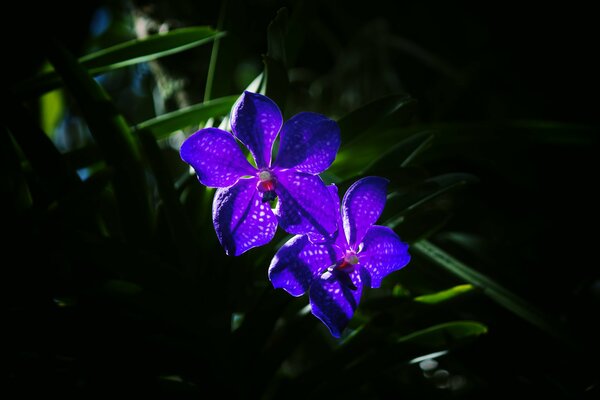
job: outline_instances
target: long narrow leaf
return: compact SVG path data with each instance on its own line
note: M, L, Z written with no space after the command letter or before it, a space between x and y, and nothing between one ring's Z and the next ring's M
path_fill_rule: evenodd
M452 321L427 328L402 336L397 339L397 343L410 343L433 347L450 345L454 342L470 337L477 336L488 332L486 325L476 321Z
M189 27L179 29L163 34L157 34L141 39L132 40L83 56L79 60L82 66L89 70L90 75L96 75L135 64L150 61L196 47L221 37L225 34L206 27ZM41 94L61 86L60 76L56 72L52 71L35 77L16 86L15 92L27 96Z
M489 297L500 305L526 321L555 337L569 342L561 326L556 321L552 320L538 309L523 299L500 285L485 275L469 267L427 240L423 240L413 244L412 248L422 256L428 259L449 272L479 288Z
M289 79L286 66L285 41L285 35L287 20L287 10L282 7L277 13L273 20L269 24L267 32L268 49L267 54L263 57L265 84L264 90L266 95L277 103L282 111L285 112L285 106L289 84Z
M394 215L386 220L384 224L393 229L403 222L405 216L415 209L431 201L441 195L457 188L477 181L477 178L470 174L458 173L450 173L441 175L427 179L419 188L408 188L394 192L389 197L389 201L388 210L396 210Z
M161 139L167 137L172 133L190 126L197 125L211 118L228 114L231 108L239 96L228 96L195 105L171 112L143 122L135 126L135 130L149 132L157 139Z
M354 387L367 380L372 378L388 367L410 363L414 358L437 351L446 351L460 343L478 336L487 332L487 328L484 324L474 321L452 321L433 326L404 335L389 339L379 338L375 341L362 334L362 330L357 331L359 339L348 340L334 353L332 358L324 363L306 372L295 381L292 388L287 388L288 392L292 394L292 398L310 398L313 393L319 393L319 397L330 397L348 390L347 382L351 382Z
M352 144L352 141L369 131L380 128L391 119L395 120L397 126L402 126L401 122L407 123L412 117L416 105L416 101L410 97L405 95L391 95L376 100L361 107L355 110L338 120L342 136L342 149Z
M438 292L419 296L414 298L415 302L433 305L448 301L464 294L470 292L475 288L470 284L465 284L461 285L458 285L448 289Z
M0 186L0 195L7 205L4 210L11 215L17 215L22 211L32 206L32 198L30 190L27 184L26 178L22 169L21 160L19 159L14 139L9 133L6 127L0 125L0 182L3 182ZM5 221L5 226L8 225Z
M206 102L212 99L212 91L215 75L217 64L217 60L219 55L220 45L220 37L215 38L212 48L207 76L203 101ZM219 31L222 30L224 24L226 12L228 7L228 1L224 0L221 4L221 6L217 28Z
M333 167L336 174L343 176L347 179L362 175L376 175L392 168L404 167L411 163L413 159L430 146L434 135L430 132L422 132L411 136L393 145L386 151L381 152L379 151L368 152L363 149L357 151L353 148L344 152L341 157L349 153L344 162L339 162ZM373 153L378 155L373 159Z

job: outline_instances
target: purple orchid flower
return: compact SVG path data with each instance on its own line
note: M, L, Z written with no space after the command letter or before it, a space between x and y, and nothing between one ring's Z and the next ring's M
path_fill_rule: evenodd
M180 151L182 159L193 167L201 183L209 187L217 187L213 203L213 223L219 240L227 254L237 256L252 248L266 244L274 237L278 223L287 232L293 234L305 234L309 232L325 236L329 235L337 229L333 201L326 186L317 174L328 168L334 160L340 144L340 131L336 122L320 114L305 112L295 115L284 124L280 110L274 102L265 96L246 91L234 105L231 115L231 125L233 134L217 128L204 128L190 136L182 145ZM254 157L256 167L252 166L247 160L235 139L243 143ZM279 152L275 161L271 162L272 146L280 132ZM272 211L270 202L278 197L276 209Z
M378 177L366 177L354 183L347 191L342 202L341 214L336 212L339 227L343 226L328 240L315 234L297 235L281 247L272 260L269 270L269 278L275 288L282 288L293 296L301 296L308 290L312 313L326 325L334 337L340 337L342 332L348 324L358 306L364 285L378 288L386 275L403 267L411 260L407 244L403 243L395 232L388 227L373 225L381 215L386 201L386 188L389 180ZM337 210L339 210L339 199L336 187L332 184L329 188Z

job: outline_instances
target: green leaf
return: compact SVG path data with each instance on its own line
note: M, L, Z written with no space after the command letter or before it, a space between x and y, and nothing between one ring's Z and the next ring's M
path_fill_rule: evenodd
M398 165L407 164L415 156L411 156L412 152L420 152L419 145L426 147L431 139L427 139L427 133L422 133L412 139L408 138L409 131L401 129L410 122L414 113L416 104L415 100L405 95L392 95L372 102L350 113L338 121L341 130L342 144L335 161L328 171L339 178L346 180L394 161L395 156L402 160Z
M220 47L220 37L216 37L212 46L210 59L203 101L206 102L212 99L213 92L213 87L217 65L217 60L219 55ZM224 24L228 2L224 0L221 4L221 8L219 14L219 18L217 28L220 32L222 29Z
M257 93L264 93L265 80L264 76L264 72L260 72L254 79L246 88L245 90L250 92Z
M267 52L268 56L275 60L280 61L284 66L286 63L286 35L288 20L288 12L286 8L282 8L277 11L276 17L269 23L267 30L267 44L268 50Z
M250 384L256 396L248 396L248 398L255 397L265 389L264 386L269 384L270 380L264 378L274 376L281 365L306 339L307 332L311 332L319 321L308 311L307 307L303 307L298 312L291 316L283 316L278 324L273 331L268 340L268 345L257 359L255 366L250 375ZM293 304L289 307L294 309L298 306Z
M283 112L286 103L289 81L286 65L285 42L285 35L287 20L287 10L283 8L277 12L275 17L269 24L267 33L268 49L267 54L263 56L264 70L264 94L273 100L280 108Z
M421 303L433 305L448 301L456 297L472 291L475 288L470 284L463 284L435 293L424 295L419 296L414 298L414 301Z
M396 213L383 224L393 229L403 222L406 214L447 192L470 183L477 182L477 178L470 174L458 173L451 173L437 176L426 180L419 185L403 188L391 193L388 197L388 212L393 209Z
M143 130L150 132L156 139L162 139L167 137L172 133L190 126L197 125L208 120L208 119L228 114L231 108L239 96L229 96L216 99L188 107L165 114L156 117L138 124L134 128L136 131Z
M22 164L17 151L16 144L8 131L6 127L0 125L0 183L0 196L7 205L5 208L5 213L19 213L31 207L33 202L32 196L23 171ZM11 230L5 223L5 230Z
M289 82L287 71L282 62L265 55L263 57L263 61L265 70L264 81L265 84L264 89L265 95L273 100L278 105L280 109L284 110L286 101Z
M106 293L106 295L117 298L126 298L138 295L142 292L142 287L135 283L123 280L116 279L112 279L107 281L102 285L101 290Z
M404 167L411 163L414 158L429 147L434 137L431 132L422 132L411 136L382 151L369 150L363 146L360 150L354 147L350 150L346 150L341 157L349 154L344 163L339 161L334 172L348 179L358 176L385 174L385 172L393 168Z
M144 245L149 244L147 239L151 229L151 219L149 199L146 187L145 174L141 164L141 160L138 146L126 121L119 113L107 94L89 74L87 70L64 48L57 43L53 43L49 55L50 60L64 81L67 89L71 92L78 103L93 136L104 156L108 165L114 169L113 184L121 218L124 233L126 238L133 243Z
M405 95L390 95L374 101L363 106L355 110L338 120L338 124L340 128L342 137L342 149L353 144L353 141L358 139L362 135L371 131L379 130L383 127L389 127L393 125L397 127L405 125L411 120L416 106L416 101L409 96Z
M441 347L451 345L461 340L487 333L487 326L481 323L474 321L451 321L453 322L444 323L411 333L400 337L395 340L399 344L414 344L431 347Z
M350 382L355 387L379 374L388 367L410 363L415 358L438 351L445 351L465 341L481 335L487 332L487 328L484 324L474 321L453 321L432 326L404 335L391 338L384 332L369 328L369 324L356 330L354 336L347 339L333 354L331 358L302 374L293 383L293 387L284 389L295 398L312 398L311 393L319 393L319 397L326 397L341 393L348 388L346 383ZM323 376L328 376L324 381Z
M98 146L93 144L89 144L84 146L70 151L62 154L66 162L70 166L75 169L80 169L94 164L103 161L102 153Z
M225 34L206 27L189 27L177 29L167 33L152 35L142 39L131 40L84 56L79 59L80 64L87 69L91 75L96 75L139 63L150 61L196 47L221 37ZM59 87L61 83L59 75L52 71L37 76L16 86L15 91L26 96L38 95Z
M14 101L4 104L4 121L19 147L29 162L35 173L39 178L39 183L43 187L46 198L41 201L47 205L80 187L81 181L75 171L69 167L46 133L40 129L34 118L25 107Z
M191 278L197 269L198 261L202 258L199 249L199 239L192 227L181 203L167 165L162 155L155 138L149 131L141 130L138 133L148 161L156 180L158 191L162 200L173 242L178 253L181 264L183 267L182 275L186 277Z
M65 112L65 100L63 91L58 90L47 93L39 98L40 115L40 123L43 131L47 133L53 139L56 131L56 130L62 119Z
M177 29L163 34L152 35L146 38L133 40L113 46L109 48L84 56L80 60L83 66L89 69L94 73L100 73L119 68L143 62L147 62L162 57L174 54L209 42L223 36L224 32L218 32L208 27L204 26L202 27L190 27Z
M413 244L412 248L422 256L456 276L481 289L487 296L500 305L526 321L551 335L568 343L570 341L566 336L558 322L547 316L534 306L515 294L500 285L485 275L469 267L430 242L426 240L423 240Z

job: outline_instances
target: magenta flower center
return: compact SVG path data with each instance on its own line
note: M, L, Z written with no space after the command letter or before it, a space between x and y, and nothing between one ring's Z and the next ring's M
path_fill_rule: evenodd
M258 177L259 181L257 185L257 189L262 195L262 202L272 201L276 198L275 187L276 182L275 177L270 170L265 169L258 172Z
M339 263L338 261L337 268L341 270L346 269L350 269L355 265L359 263L359 260L355 252L351 250L348 250L345 255Z

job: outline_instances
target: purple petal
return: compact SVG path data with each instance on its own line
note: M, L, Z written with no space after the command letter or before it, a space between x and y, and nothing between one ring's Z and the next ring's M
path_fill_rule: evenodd
M337 274L345 274L347 272L333 271L337 273L331 273L327 272L313 282L310 288L309 294L312 313L318 318L327 326L334 337L339 338L351 319L359 303L365 278L365 273L361 266L357 266L348 276L356 288L354 291L344 280L337 277Z
M291 239L279 249L272 260L269 270L269 278L275 288L282 288L293 296L299 296L305 293L316 278L331 265L335 264L336 260L341 257L331 244L312 244L305 235L297 235Z
M304 112L296 115L287 121L282 128L280 138L280 144L275 166L283 168L292 168L296 170L313 174L317 174L328 168L333 162L340 145L340 130L336 122L320 114L309 112Z
M277 222L268 203L262 203L260 195L256 189L257 179L241 179L231 187L218 189L215 195L213 203L213 223L219 240L228 255L233 255L237 256L252 248L266 244L273 238L277 227Z
M231 125L234 136L238 138L250 151L254 157L258 168L264 168L270 166L272 146L275 139L282 125L282 116L280 110L272 100L265 96L258 94L245 91L233 108L231 114Z
M333 184L331 184L327 186L328 190L332 199L334 207L336 210L336 214L339 220L340 218L340 202L337 185Z
M389 180L379 177L365 177L354 183L347 191L342 202L342 214L344 230L349 243L355 249L362 239L364 235L371 225L376 222L383 210L386 199L386 190Z
M185 140L180 149L180 154L182 159L193 167L201 183L210 187L225 187L230 186L237 182L239 178L245 175L255 175L256 171L248 162L232 135L225 131L214 128L206 128L195 133L186 140Z
M332 184L327 186L331 196L336 211L337 229L334 233L329 236L324 236L315 232L309 232L307 236L312 243L332 243L337 251L341 254L341 258L349 248L346 238L341 227L343 226L340 211L340 203L337 186Z
M376 288L380 287L382 279L390 273L394 271L398 270L407 265L411 257L408 251L408 244L402 242L399 237L393 230L388 227L373 225L367 232L363 240L363 245L359 255L360 263L369 274L371 278L371 287Z
M306 173L289 170L287 171L275 171L277 182L275 188L279 201L275 213L278 217L280 226L287 232L293 234L306 234L310 232L314 232L327 237L337 229L337 210L333 199L328 189L319 177Z

